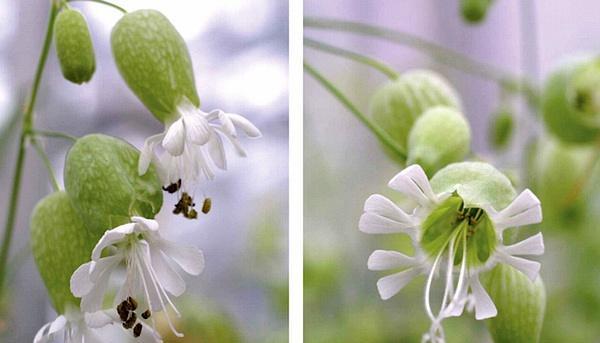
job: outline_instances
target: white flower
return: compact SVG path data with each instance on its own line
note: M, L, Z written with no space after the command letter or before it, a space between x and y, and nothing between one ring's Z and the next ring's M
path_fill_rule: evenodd
M180 315L168 295L179 296L184 292L186 287L184 281L173 266L172 261L188 274L195 275L200 274L204 266L204 260L201 251L194 247L179 244L163 239L159 233L159 226L156 221L140 217L131 217L132 222L115 228L106 232L95 247L92 253L92 261L82 265L73 274L71 278L71 292L77 297L81 297L81 311L93 313L101 310L111 274L119 268L121 263L125 263L126 271L126 279L116 296L114 302L115 306L131 297L139 302L137 318L141 321L140 316L146 309L155 312L164 311L171 330L178 336L182 336L173 326L168 314L168 306L178 315ZM151 326L155 327L154 316L150 316Z
M466 305L474 310L477 321L498 315L496 307L479 280L479 274L494 267L498 263L509 264L524 273L533 281L539 274L540 264L517 256L543 254L544 249L542 233L537 234L513 245L504 246L502 233L506 228L522 226L542 222L540 202L531 191L526 190L516 197L510 205L499 212L487 204L481 204L479 208L465 208L461 198L455 193L435 194L421 166L411 165L390 180L389 187L404 194L418 205L409 214L385 197L376 193L365 201L364 212L360 219L359 230L370 234L384 234L403 233L410 236L416 254L411 257L398 252L377 250L369 256L368 265L369 270L404 270L377 280L377 287L381 298L385 300L391 298L413 279L420 275L426 275L425 302L426 311L432 322L430 330L423 338L423 342L445 342L441 323L444 318L461 315ZM430 296L433 280L443 269L445 270L444 291L439 312L435 315L431 307ZM482 247L466 244L475 233L490 241ZM472 246L488 252L478 264L471 261L480 251L467 251ZM440 223L448 223L440 233L434 229ZM461 263L454 263L458 256Z
M78 309L72 306L68 306L65 310L65 314L59 315L55 320L44 325L37 333L34 338L33 343L43 343L50 342L61 337L64 343L101 343L106 341L103 337L104 332L99 331L106 326L117 322L118 316L114 310L110 311L101 311L94 313L83 313ZM155 331L150 327L146 326L139 337L138 342L162 342ZM124 330L120 340L125 341L127 336Z
M150 137L146 140L139 159L138 170L140 175L145 174L151 162L154 161L164 185L177 184L181 179L181 186L184 190L189 189L203 178L209 180L214 178L216 168L226 170L227 163L223 141L225 139L232 143L239 156L247 156L239 141L237 129L241 129L249 138L261 138L261 132L247 119L237 114L226 113L221 110L214 110L208 113L203 112L185 99L178 107L179 118L171 123L167 124L164 132ZM159 158L154 157L154 151L159 143L165 150Z

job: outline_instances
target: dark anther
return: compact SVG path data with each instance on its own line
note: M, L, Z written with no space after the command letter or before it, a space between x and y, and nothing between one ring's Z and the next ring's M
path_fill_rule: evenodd
M123 323L123 327L126 329L130 329L133 327L137 320L137 316L136 316L135 312L130 312L130 317Z
M202 213L206 214L210 211L212 203L211 198L207 198L209 197L205 198L202 208Z
M133 336L137 338L138 337L141 335L142 329L142 325L141 323L137 323L133 329Z
M151 312L148 308L146 311L141 314L143 315L141 315L143 319L147 319L150 318L151 314Z
M130 310L136 310L138 305L136 301L131 297L128 297L127 299L127 303L128 302L130 306Z
M180 179L175 183L173 183L165 187L163 185L162 189L165 191L166 191L171 194L176 192L180 189L181 185L181 179Z
M192 197L187 193L183 192L181 197L177 204L176 203L175 208L173 211L174 214L183 214L184 217L190 219L197 219L197 213L194 208L195 204Z
M117 307L117 313L118 313L120 318L123 322L127 320L128 315L129 311L127 308L128 304L127 301L122 301Z
M191 219L197 219L197 211L194 209L190 209L188 213L184 215L186 218Z

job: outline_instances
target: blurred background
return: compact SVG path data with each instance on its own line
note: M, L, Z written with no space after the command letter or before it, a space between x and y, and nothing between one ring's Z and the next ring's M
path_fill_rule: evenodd
M202 188L213 204L210 214L193 221L171 215L169 205L157 217L163 227L171 228L166 234L170 239L187 241L203 249L207 267L200 276L188 280L188 292L175 302L184 313L182 321L176 325L186 336L181 342L285 342L287 338L288 114L288 1L268 0L185 1L133 0L113 0L129 11L142 8L161 10L172 22L188 43L194 66L199 94L205 111L218 108L246 116L263 132L263 139L242 141L249 158L239 158L230 150L229 172L218 174L216 180ZM96 132L122 137L140 148L145 138L164 129L130 92L121 78L112 59L109 42L111 28L121 16L120 12L96 3L76 2L71 5L81 10L88 20L96 53L96 72L91 82L80 87L63 80L53 49L50 55L42 82L36 109L36 126L41 129L61 131L78 136ZM0 190L0 219L4 223L11 185L20 122L15 114L31 84L43 39L50 2L40 0L0 1ZM35 203L51 191L46 173L35 151L31 148L27 157L24 181L12 249L9 289L0 309L0 342L31 342L38 329L55 316L31 256L28 244L28 217ZM46 147L58 176L62 175L65 154L70 145L68 141L44 139ZM177 199L165 197L165 203L175 203Z
M367 235L358 231L358 222L364 202L373 192L393 196L386 184L402 167L385 155L374 135L306 72L304 86L305 267L304 271L305 335L306 342L421 342L421 335L430 327L423 305L424 278L416 279L390 300L382 301L377 293L376 281L386 273L367 271L367 258L374 249L402 249L407 241L392 235ZM541 123L538 113L518 98L509 101L516 125L512 141L506 150L496 151L490 143L489 126L494 114L500 109L501 95L497 84L439 64L422 52L381 40L351 34L305 28L304 36L382 59L400 72L415 68L430 68L446 76L460 93L464 111L472 127L472 151L512 176L518 189L533 188L543 201L544 222L523 235L542 230L547 251L540 259L548 296L547 307L541 342L597 342L600 335L600 267L597 262L600 256L600 241L597 175L590 147L561 146L552 152L564 154L553 163L542 165L540 174L552 167L554 174L536 179L534 161L541 153L527 154L534 141L551 150L557 146ZM600 39L600 4L596 1L539 1L495 0L484 22L477 25L469 25L460 17L458 0L443 1L431 0L380 1L334 0L327 1L305 0L304 15L348 20L383 26L422 37L514 74L524 75L540 86L556 65L569 56L598 52ZM388 79L377 71L352 61L306 48L304 58L338 86L363 113L367 113L371 96ZM473 314L444 321L448 342L492 342L484 323L475 321ZM585 188L579 197L563 207L553 206L552 190L561 187L573 169L589 175Z

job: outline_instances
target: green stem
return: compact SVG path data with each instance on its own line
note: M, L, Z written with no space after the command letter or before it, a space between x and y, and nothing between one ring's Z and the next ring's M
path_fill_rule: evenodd
M405 46L409 46L425 53L438 62L464 72L475 75L482 78L492 80L498 83L503 87L512 92L522 92L531 102L536 102L538 91L530 82L525 79L513 76L491 65L486 64L473 59L468 56L429 41L414 35L377 26L355 22L331 19L306 17L304 20L304 27L310 28L346 32L375 37Z
M394 69L383 62L371 57L331 45L305 37L304 40L304 46L328 53L347 58L371 67L379 71L392 80L397 79L399 75Z
M90 2L94 2L102 4L107 6L112 7L120 11L125 14L127 14L127 11L123 8L117 5L107 1L101 0L67 0L67 2L85 1Z
M305 61L304 64L304 68L308 74L309 74L313 77L327 90L364 124L371 130L382 143L404 161L406 158L406 154L403 148L398 145L389 135L373 122L365 115L337 88L311 65Z
M22 131L20 137L18 150L13 177L13 181L3 236L2 245L0 249L0 297L2 296L4 288L4 281L6 274L6 268L17 212L17 206L19 201L20 189L23 173L23 168L26 152L27 134L33 127L33 112L37 97L39 87L51 44L54 24L60 5L57 1L52 1L49 16L45 39L37 66L33 84L29 101L24 111L22 122Z
M73 136L62 132L51 131L41 130L31 130L28 134L35 136L40 136L52 138L59 138L68 140L73 142L77 141L78 137Z
M51 162L46 153L40 144L38 140L33 137L30 140L34 148L37 152L41 159L44 165L47 170L49 177L53 187L54 191L60 191L60 186L58 182L52 166Z

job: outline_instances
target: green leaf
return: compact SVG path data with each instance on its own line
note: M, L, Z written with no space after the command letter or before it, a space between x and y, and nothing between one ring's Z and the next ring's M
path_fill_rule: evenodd
M126 142L116 138L99 134L93 134L78 139L69 152L66 159L65 174L65 183L66 191L72 199L75 207L88 227L96 232L102 232L128 222L131 216L137 215L152 219L161 208L163 198L161 184L152 165L144 176L139 176L137 169L139 154L138 150Z
M64 313L65 307L69 304L79 307L79 299L72 295L70 289L70 279L72 274L78 267L91 259L91 251L101 236L88 231L74 208L68 195L63 190L47 196L38 203L32 213L30 225L31 242L33 257L46 287L53 305L58 313Z
M192 64L186 43L167 18L159 12L154 10L139 10L124 15L114 27L111 36L111 43L113 54L118 70L129 87L149 110L160 120L164 122L173 121L177 107L184 97L196 106L201 105L196 89Z
M78 10L69 8L61 11L57 16L54 28L55 41L57 54L63 76L68 80L75 83L80 84L87 82L91 79L95 71L95 61L94 50L87 23L84 17Z

